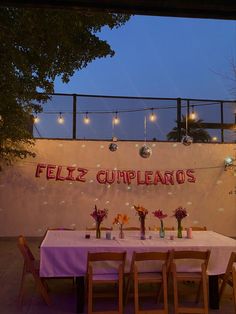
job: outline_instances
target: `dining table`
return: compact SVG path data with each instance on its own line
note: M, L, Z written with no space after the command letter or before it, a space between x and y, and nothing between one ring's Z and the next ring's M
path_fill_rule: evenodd
M91 231L77 230L73 231L57 230L48 230L40 248L40 276L44 278L67 277L76 277L77 294L76 313L83 313L84 309L85 279L87 268L87 260L88 252L119 252L126 251L126 257L125 272L129 273L133 252L155 252L153 251L165 252L171 250L196 250L203 251L210 250L211 252L207 269L207 273L209 277L209 307L213 309L219 309L218 275L225 272L230 255L232 251L236 251L236 240L216 232L212 231L193 231L191 239L187 237L187 233L184 230L182 239L177 237L176 231L165 231L165 238L160 238L158 231L150 231L146 232L145 239L140 239L140 231L126 231L123 239L119 239L119 231L103 231L99 239L96 238L96 231ZM180 267L180 271L194 271L196 265L183 263ZM107 271L105 266L101 274ZM150 271L147 267L146 271Z

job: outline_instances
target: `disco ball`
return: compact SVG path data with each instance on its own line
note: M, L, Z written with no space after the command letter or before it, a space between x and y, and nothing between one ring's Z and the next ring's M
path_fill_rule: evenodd
M186 146L190 146L192 144L193 140L193 138L187 135L186 135L182 137L182 144Z
M140 148L139 153L142 158L148 158L150 157L152 153L152 149L146 145L144 145Z
M114 143L110 143L109 148L109 149L111 152L115 152L118 148L118 145L117 144L113 142Z

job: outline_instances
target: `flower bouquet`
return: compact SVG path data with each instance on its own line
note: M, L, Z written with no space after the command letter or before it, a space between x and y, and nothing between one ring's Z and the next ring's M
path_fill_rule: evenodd
M103 219L107 218L108 210L106 209L98 209L96 205L95 206L94 211L90 214L94 219L96 223L96 238L101 238L101 224L103 220Z
M159 219L161 223L161 225L159 233L161 238L164 238L165 236L165 232L163 223L163 219L167 217L168 216L167 214L163 214L163 211L159 209L157 211L156 209L153 213L153 215Z
M123 239L124 237L123 225L128 223L129 219L129 217L125 214L117 214L117 215L114 219L113 224L116 224L120 226L120 231L119 238Z
M135 210L139 217L140 223L140 236L142 240L145 239L145 220L147 213L148 215L148 210L143 207L138 205L139 206L136 206L134 205Z
M177 235L178 238L182 238L182 227L181 223L183 218L184 218L188 215L186 209L180 206L179 208L178 206L178 208L174 210L174 215L173 215L177 220L178 224Z

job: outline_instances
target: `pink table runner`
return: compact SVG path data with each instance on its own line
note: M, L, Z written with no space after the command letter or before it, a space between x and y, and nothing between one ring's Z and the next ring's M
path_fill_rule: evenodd
M48 232L41 246L40 253L40 276L45 277L75 277L85 275L86 269L88 251L92 252L111 251L127 251L126 271L129 272L133 251L165 251L173 249L178 250L211 250L211 254L207 271L209 275L217 275L225 272L229 257L232 251L236 251L236 240L211 231L199 231L193 232L193 238L189 239L185 238L179 239L175 237L174 240L170 240L170 234L176 235L176 231L172 231L166 232L166 236L164 239L160 238L158 232L147 232L147 240L140 240L139 232L133 231L125 231L125 239L118 239L118 232L112 232L112 237L115 236L116 240L109 240L105 239L105 231L102 231L102 239L95 239L95 231L90 231L91 239L85 239L86 231L48 231ZM179 266L183 270L194 271L194 265L185 265ZM104 264L104 273L107 267Z

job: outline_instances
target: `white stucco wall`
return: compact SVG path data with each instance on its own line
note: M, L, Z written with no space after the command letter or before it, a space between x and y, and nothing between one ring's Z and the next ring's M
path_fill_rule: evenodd
M156 209L162 209L168 215L164 223L169 226L176 226L176 220L172 217L174 208L182 206L187 209L189 216L183 220L183 226L203 225L212 230L231 236L236 236L236 196L235 192L236 180L236 173L232 170L224 171L224 157L229 156L235 156L236 144L196 144L186 147L179 143L149 143L153 151L152 156L146 160L139 156L139 148L144 144L140 142L118 142L119 148L116 152L110 152L108 148L109 142L98 141L37 140L35 148L37 155L36 159L30 159L18 163L13 167L5 169L0 175L0 236L15 236L21 234L28 236L38 236L43 234L48 227L68 227L75 226L78 230L93 225L93 220L90 214L95 206L109 209L108 218L104 222L104 226L111 226L116 213L127 213L130 217L129 225L138 226L139 222L132 205L139 204L150 210L146 222L149 226L159 225L159 221L150 213ZM123 183L99 184L96 177L99 170L128 170L141 171L141 179L146 171L152 171L154 174L149 173L150 182L158 170L162 175L166 171L184 170L186 176L186 169L193 169L196 180L195 184L186 180L183 184L166 185L161 183L148 185L138 185L135 178L130 185ZM37 164L62 166L60 175L65 177L68 175L67 166L86 168L88 171L84 178L86 182L67 180L62 181L53 179L46 179L46 168L42 168L39 177L35 177ZM76 170L70 176L81 173Z

